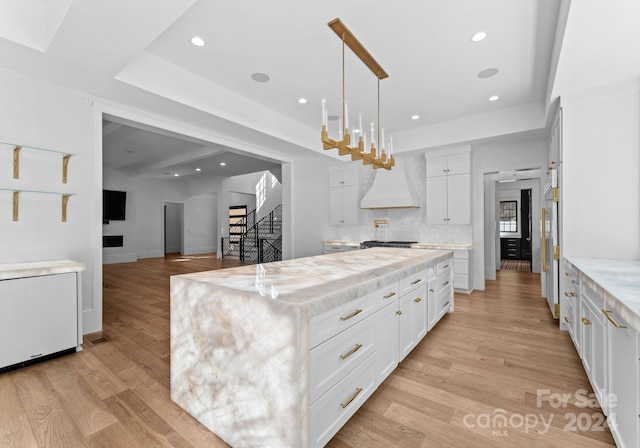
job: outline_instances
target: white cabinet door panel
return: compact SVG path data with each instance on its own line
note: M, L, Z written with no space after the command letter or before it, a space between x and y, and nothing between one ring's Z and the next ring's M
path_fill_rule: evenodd
M427 192L426 197L426 208L427 224L432 225L443 224L447 223L447 176L437 177L427 178L426 183L426 188Z
M448 175L447 194L448 224L470 224L470 174Z
M61 274L0 281L0 367L12 365L78 346L78 306L76 288L76 273Z

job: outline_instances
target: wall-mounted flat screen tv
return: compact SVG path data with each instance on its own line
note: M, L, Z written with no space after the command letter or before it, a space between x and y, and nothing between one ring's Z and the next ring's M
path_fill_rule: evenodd
M126 202L126 191L103 190L103 223L112 220L125 220Z

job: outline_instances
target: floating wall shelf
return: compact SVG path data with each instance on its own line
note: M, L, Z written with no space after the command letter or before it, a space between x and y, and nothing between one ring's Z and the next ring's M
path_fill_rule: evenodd
M67 184L67 173L69 160L74 154L64 151L35 147L4 142L0 142L0 145L6 145L13 148L14 155L13 158L13 179L19 179L20 157L20 150L25 149L61 154L62 156L62 182Z
M12 189L0 188L0 191L12 192L13 196L13 221L19 221L19 201L21 193L40 194L53 195L57 195L61 196L62 203L61 204L61 212L62 222L67 222L67 206L69 198L74 195L69 193L47 191L31 190L24 190Z

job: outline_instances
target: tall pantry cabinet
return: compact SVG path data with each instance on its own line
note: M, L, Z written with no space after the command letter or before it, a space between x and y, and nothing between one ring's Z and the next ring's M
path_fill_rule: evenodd
M634 79L563 96L560 101L562 111L559 156L555 155L552 149L549 162L562 161L562 174L559 185L560 211L559 245L560 259L585 258L627 260L640 260L640 150L640 79ZM606 389L618 397L617 409L609 409L611 430L618 446L638 446L640 429L640 397L638 393L639 373L635 366L637 362L638 338L624 338L633 333L619 328L608 319L597 323L588 315L589 309L580 301L574 301L574 316L564 315L571 322L572 316L580 330L573 337L581 342L579 353L584 356L584 343L601 338L590 338L591 325L603 323L606 343L609 348L607 359L598 361L594 358L583 360L590 377L601 368L594 362L605 362L608 366ZM575 294L564 280L560 285L560 300L565 302L564 310ZM566 263L561 263L560 278L573 274L566 269ZM630 346L626 352L619 348Z

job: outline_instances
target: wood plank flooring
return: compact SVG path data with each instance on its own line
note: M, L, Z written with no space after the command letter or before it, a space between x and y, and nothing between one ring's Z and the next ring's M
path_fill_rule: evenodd
M601 447L614 445L610 432L601 425L598 408L582 407L575 394L592 391L568 334L559 331L540 293L538 274L504 271L482 291L456 295L455 312L444 317L327 446L339 448L414 447ZM239 263L208 256L182 258L171 257L104 266L104 333L85 337L84 351L0 375L0 447L88 447L223 447L228 446L169 400L169 275L230 267ZM562 393L571 398L564 402L558 399Z
M501 259L501 270L512 271L531 272L531 261L527 260L523 260Z

